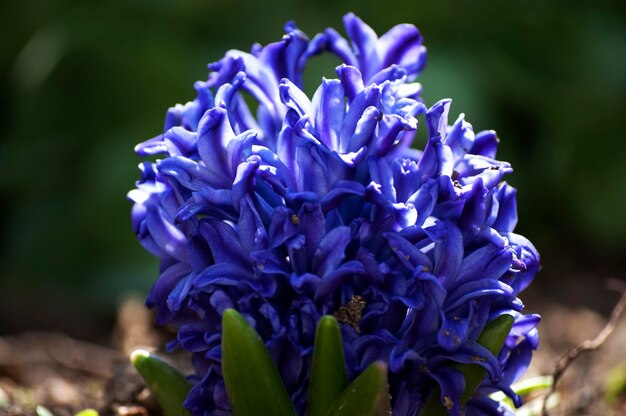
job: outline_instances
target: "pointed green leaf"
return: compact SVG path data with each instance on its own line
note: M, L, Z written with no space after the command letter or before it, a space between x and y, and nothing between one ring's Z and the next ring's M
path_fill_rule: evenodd
M36 408L36 415L39 416L54 416L54 415L50 410L43 406L39 405Z
M229 399L235 416L295 416L296 412L284 385L268 351L260 337L238 312L233 309L227 309L222 318L222 371Z
M477 342L488 349L491 353L497 356L502 348L514 322L514 318L510 315L504 314L499 316L491 322L486 325ZM474 392L478 386L486 376L486 370L482 367L476 364L457 364L452 367L463 373L465 380L465 389L461 397L461 405L463 405L473 396ZM440 400L440 390L438 386L430 396L426 404L422 413L423 416L447 416L448 414Z
M130 361L144 380L163 410L165 416L188 416L191 414L182 406L190 390L190 386L185 377L174 368L159 358L143 350L135 350L130 357Z
M317 325L312 362L312 366L307 399L307 416L327 416L329 410L337 398L348 384L341 334L337 321L333 316L327 315L321 318Z
M96 410L92 409L84 409L76 414L75 416L99 416L99 414Z
M385 416L391 414L387 377L387 365L383 362L377 361L372 364L347 386L341 394L336 400L327 416Z

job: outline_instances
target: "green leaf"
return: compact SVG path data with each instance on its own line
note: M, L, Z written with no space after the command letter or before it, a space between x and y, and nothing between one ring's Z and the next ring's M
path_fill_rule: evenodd
M390 400L387 379L387 365L383 362L377 361L372 364L347 386L336 400L327 416L382 416L391 414L390 405Z
M233 309L227 309L224 313L222 319L222 371L229 399L235 416L296 416L295 410L284 385L268 351L260 337L238 312Z
M337 398L348 384L341 334L337 321L333 316L327 315L321 318L317 325L312 362L312 366L307 399L307 416L327 416L330 409Z
M92 409L84 409L76 414L75 416L99 416L99 414L96 410Z
M499 316L486 325L477 342L488 349L491 353L497 356L502 348L514 322L514 318L510 315L504 314ZM465 389L461 397L461 403L462 407L473 395L478 386L486 376L486 370L478 364L462 364L456 363L452 367L460 371L463 375L465 379ZM423 416L446 416L449 414L440 401L440 388L436 387L426 404L422 413Z
M613 366L608 375L606 379L605 386L605 398L606 402L612 404L616 402L626 391L626 362Z
M190 416L190 413L182 406L190 390L190 386L185 377L174 368L162 360L146 351L142 350L135 350L130 357L130 361L144 380L151 391L162 408L165 416Z
M50 410L43 406L39 405L36 408L36 415L39 416L54 416L54 415Z

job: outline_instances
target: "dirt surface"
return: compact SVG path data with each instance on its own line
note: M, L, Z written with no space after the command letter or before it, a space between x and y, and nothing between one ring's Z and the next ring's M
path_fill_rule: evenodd
M159 408L142 381L130 365L127 357L133 349L142 348L154 351L162 344L167 335L152 326L152 317L138 298L129 298L121 306L110 345L104 346L77 340L59 333L41 332L27 332L0 338L0 415L35 415L37 405L44 406L56 416L74 415L78 411L88 408L96 409L102 414L125 416L160 415Z
M84 408L97 409L101 414L127 416L160 415L159 408L141 380L127 362L128 353L137 347L157 351L172 334L153 327L151 315L138 298L129 298L121 306L110 344L105 346L77 340L59 333L41 332L28 332L0 337L0 415L35 415L37 405L44 406L57 416L73 415ZM626 415L626 392L622 393L609 404L605 399L606 381L615 369L626 368L626 317L622 317L614 332L600 350L583 355L568 370L559 386L560 407L551 410L550 415L583 416ZM540 313L543 317L540 329L541 343L526 377L551 374L558 356L569 348L596 335L606 323L606 317L583 306L559 304L533 291L525 298L528 312ZM604 295L607 303L615 303L619 295L606 291ZM186 362L185 357L165 355L181 364Z
M626 391L623 390L615 397L607 401L607 389L610 380L618 376L624 381L626 376L626 316L622 313L614 330L598 350L582 354L571 364L558 384L557 393L560 399L560 406L549 413L553 415L574 416L626 416ZM572 302L566 305L558 303L535 292L530 294L526 303L528 312L538 313L543 317L539 328L540 334L540 345L524 378L553 373L558 359L563 353L587 340L595 338L607 324L608 316L604 316L578 303ZM592 298L603 296L606 308L609 312L619 299L619 294L599 286L589 289L588 297Z

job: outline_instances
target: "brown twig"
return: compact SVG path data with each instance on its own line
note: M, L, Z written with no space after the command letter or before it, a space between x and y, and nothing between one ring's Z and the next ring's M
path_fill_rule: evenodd
M614 330L620 317L626 306L626 284L616 279L609 279L607 282L607 288L621 293L621 297L613 309L609 320L605 326L595 338L586 340L575 347L571 348L558 359L553 374L553 383L548 393L544 398L542 409L542 416L549 416L548 411L548 401L557 388L557 384L565 372L574 361L583 353L599 349Z

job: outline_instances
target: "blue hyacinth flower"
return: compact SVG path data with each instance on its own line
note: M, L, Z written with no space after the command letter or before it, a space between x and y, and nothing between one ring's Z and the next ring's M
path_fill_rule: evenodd
M347 39L331 28L310 39L292 23L286 24L284 37L274 44L253 46L250 53L232 50L211 66L208 81L196 83L197 99L167 111L164 133L135 147L138 155L150 159L140 164L141 178L130 194L133 228L143 246L160 260L160 274L146 302L156 309L158 324L176 327L178 336L168 347L191 351L194 366L193 387L184 405L195 415L231 415L221 371L221 316L227 308L237 309L261 336L271 354L298 413L304 410L316 323L324 314L336 315L340 321L350 380L376 360L388 363L393 416L417 415L436 386L446 398L450 415L462 415L463 376L450 363L475 363L484 367L488 375L464 410L467 415L503 414L503 409L488 397L493 391L504 391L521 404L509 387L524 373L537 346L537 315L523 315L519 293L531 282L539 267L539 255L531 242L514 232L517 221L516 192L503 178L512 171L510 164L495 159L499 141L494 131L475 132L462 114L449 124L450 99L427 106L420 97L422 86L415 81L427 61L420 33L413 25L398 25L380 37L355 15L344 16ZM308 60L321 53L331 53L342 59L334 79L323 79L311 98L302 91L302 74ZM494 355L476 342L486 324L504 313L515 316L515 323L499 356ZM418 123L428 131L428 141L421 151L412 147ZM253 112L249 105L251 96L258 106Z

